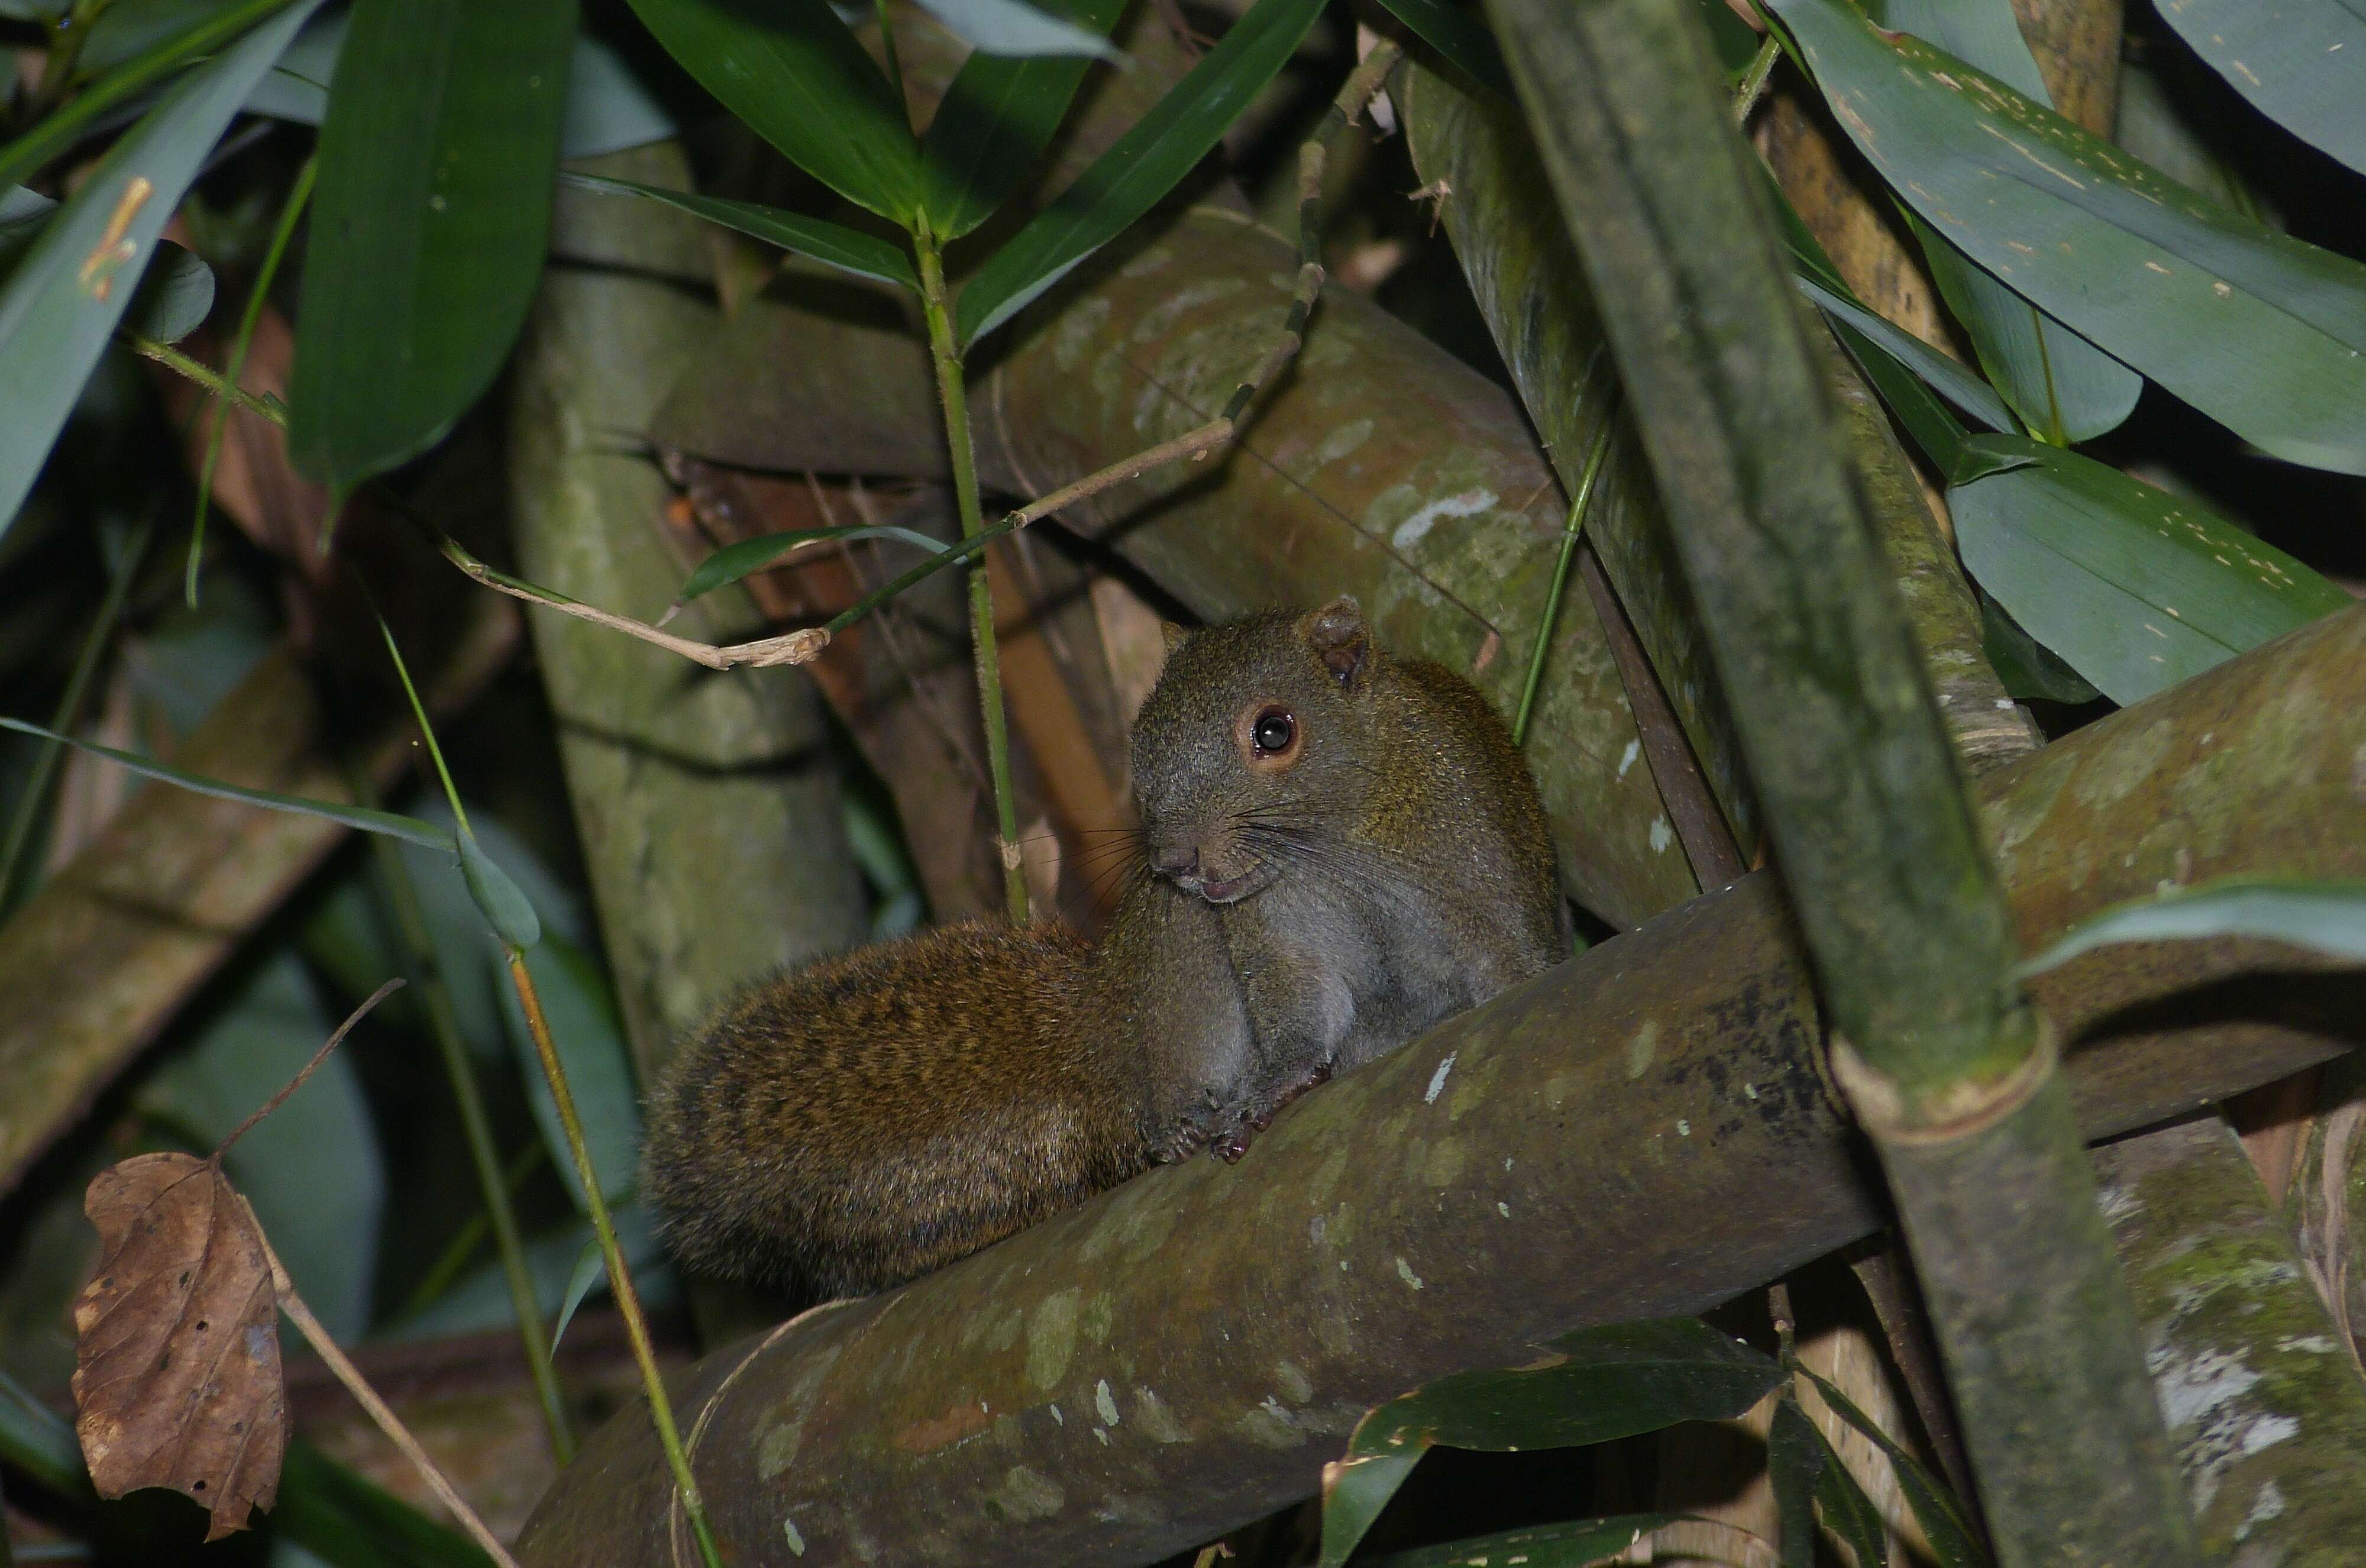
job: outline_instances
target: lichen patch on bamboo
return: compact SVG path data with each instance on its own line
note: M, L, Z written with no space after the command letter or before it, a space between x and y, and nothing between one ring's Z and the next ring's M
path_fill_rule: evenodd
M1053 1293L1039 1303L1031 1314L1027 1337L1026 1373L1030 1384L1046 1392L1057 1386L1066 1371L1076 1348L1081 1292L1073 1287Z
M1048 1517L1059 1512L1066 1501L1065 1490L1050 1478L1026 1465L1011 1466L1005 1473L1001 1486L986 1500L989 1510L1010 1521L1022 1523Z

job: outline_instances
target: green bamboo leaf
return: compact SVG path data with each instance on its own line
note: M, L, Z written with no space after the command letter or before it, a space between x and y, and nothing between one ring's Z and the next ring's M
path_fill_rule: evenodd
M1950 311L1962 322L1988 380L2011 406L2022 424L2053 445L2069 445L2103 434L2125 422L2142 392L2143 378L2060 322L2046 315L1984 270L1910 211L1905 214Z
M1776 1405L1767 1439L1769 1474L1778 1511L1781 1568L1815 1568L1817 1529L1814 1504L1828 1456L1812 1424L1792 1398L1786 1397Z
M1407 1453L1353 1457L1324 1466L1319 1568L1340 1568L1409 1475L1428 1446L1425 1442Z
M2111 431L2135 408L2145 379L1983 272L1943 236L1910 213L1906 217L1948 307L1964 326L1983 368L2030 429L2057 447ZM1986 72L2038 104L2055 104L2007 0L1883 0L1865 10L1879 25L1925 39Z
M159 235L240 103L321 0L302 0L166 87L153 108L118 141L91 176L42 228L0 291L0 532L14 519L84 384L158 254ZM14 177L0 175L0 189L14 187Z
M741 540L717 549L704 560L687 578L674 601L676 607L767 568L780 557L805 544L831 539L893 538L936 555L947 553L946 544L915 530L892 525L837 526L780 532Z
M1878 347L1883 354L1958 410L2002 434L2015 430L2010 411L1989 384L1918 337L1881 317L1847 292L1835 291L1808 272L1794 272L1794 284L1827 314L1843 321Z
M1970 574L2023 628L2116 703L2132 704L2269 639L2353 603L2344 591L2298 561L2225 522L2196 501L2151 488L2100 463L2021 437L1979 434L1965 444L1974 456L2018 466L1952 486L1947 495L1964 562Z
M1966 429L1926 383L1887 348L1838 313L1826 312L1836 339L1854 361L1871 387L1906 432L1943 471L1950 471L1961 458Z
M1154 207L1200 161L1292 53L1322 8L1323 0L1257 0L1211 51L1115 144L989 260L963 289L956 303L956 339L964 349L992 331Z
M1090 61L1068 55L1014 60L979 48L956 73L922 140L927 185L924 209L933 234L943 243L976 229L1031 174L1071 103ZM1123 10L1127 0L1060 0L1062 13L1078 28L1106 35Z
M2277 457L2338 471L2366 474L2366 267L2229 213L1959 61L1910 36L1880 34L1842 0L1771 0L1842 125L1903 201L2014 290L2119 359Z
M1453 0L1380 0L1386 9L1465 75L1496 94L1505 103L1516 103L1515 92L1493 34L1477 6L1456 4Z
M1814 1493L1823 1526L1853 1551L1856 1568L1888 1568L1888 1531L1881 1515L1854 1476L1850 1472L1820 1427L1807 1420L1808 1430L1823 1457Z
M1950 242L1909 212L1908 218L1948 307L1964 325L1981 366L2029 428L2055 446L2084 441L2124 423L2141 392L2141 378L1984 272ZM1869 11L1883 27L1912 34L1977 67L2040 105L2052 102L2007 0L1884 0L1880 8Z
M291 0L231 0L209 8L187 7L179 12L180 29L77 90L66 103L0 149L0 189L18 185L81 140L106 126L114 109L196 61L218 59L231 43L287 6ZM315 7L305 0L291 1L309 12Z
M452 834L417 818L389 812L252 789L199 775L139 755L85 741L13 717L0 716L0 728L69 745L111 761L137 773L207 795L324 818L357 830L384 834L402 840L458 854L459 847Z
M1359 1422L1350 1441L1351 1456L1404 1452L1416 1444L1500 1450L1585 1445L1655 1430L1684 1421L1723 1419L1739 1416L1781 1382L1781 1368L1771 1359L1696 1320L1686 1318L1619 1324L1572 1333L1548 1342L1543 1358L1521 1367L1450 1375L1375 1408Z
M515 883L478 844L432 724L390 628L381 615L377 617L379 628L455 822L454 845L459 858L464 885L499 942L513 956L535 946L541 938L541 926L534 907Z
M2256 0L2175 0L2158 7L2158 15L2194 51L2258 110L2356 171L2366 172L2366 122L2359 113L2360 59L2366 51L2366 13L2345 0L2288 0L2270 6Z
M573 1316L592 1288L605 1279L604 1259L598 1239L594 1237L583 1243L569 1279L561 1308L551 1336L550 1345L553 1351L557 1350Z
M589 158L677 136L680 128L612 48L597 38L579 32L572 44L559 144L561 160ZM341 11L320 17L307 27L251 95L244 107L250 112L301 124L321 125L326 118L329 88L346 33L350 14Z
M1761 184L1772 200L1789 256L1794 283L1826 313L1879 348L1883 355L1902 367L1966 414L1999 433L2018 433L2012 412L1988 383L1947 355L1875 312L1855 296L1781 188L1768 176ZM1912 408L1901 407L1886 384L1877 389L1944 470L1951 468L1955 446L1960 443L1961 430L1950 417L1925 432L1914 421L1923 413L1919 398Z
M2017 624L1992 598L1982 595L1984 649L2008 694L2023 700L2034 698L2076 705L2098 701L2102 694Z
M439 439L491 383L521 327L541 276L576 0L357 0L319 142L318 186L306 262L290 397L290 446L300 465L341 493L418 454Z
M209 312L217 290L214 274L201 258L173 242L159 240L153 262L139 284L121 324L128 332L161 344L175 343L195 330ZM5 276L30 247L60 204L24 186L0 190L0 276Z
M919 214L923 180L921 156L904 106L860 42L826 0L770 0L760 7L738 0L631 0L634 10L671 56L715 97L794 164L857 204L909 228Z
M2086 920L2020 966L2023 976L2046 972L2096 948L2115 943L2230 936L2248 937L2304 947L2341 959L2366 963L2366 880L2230 879L2215 881L2158 897L2117 906Z
M506 872L481 849L473 834L463 829L456 840L465 885L499 939L508 947L523 950L535 947L541 940L541 926L534 906Z
M1095 28L1076 25L1053 4L1039 7L1023 0L917 0L918 4L954 35L981 51L1006 58L1069 58L1121 60L1123 56L1106 39L1107 25Z
M769 206L701 196L613 178L566 171L561 177L573 185L604 193L642 197L774 244L850 274L896 285L918 293L920 286L910 255L884 240L851 228Z
M1877 1446L1888 1460L1909 1506L1921 1528L1940 1568L1989 1568L1989 1559L1978 1545L1968 1522L1953 1495L1917 1461L1834 1385L1805 1367L1795 1365L1794 1371L1813 1383L1821 1398L1840 1416Z
M1639 1514L1526 1529L1392 1553L1370 1560L1367 1568L1504 1568L1514 1563L1527 1568L1585 1568L1617 1560L1647 1534L1692 1517L1673 1514Z

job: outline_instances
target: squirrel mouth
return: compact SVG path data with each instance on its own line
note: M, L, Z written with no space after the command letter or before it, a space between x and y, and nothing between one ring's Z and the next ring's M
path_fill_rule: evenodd
M1182 885L1211 904L1222 905L1238 901L1260 890L1268 879L1263 866L1256 866L1238 875L1228 878L1194 877L1182 880Z

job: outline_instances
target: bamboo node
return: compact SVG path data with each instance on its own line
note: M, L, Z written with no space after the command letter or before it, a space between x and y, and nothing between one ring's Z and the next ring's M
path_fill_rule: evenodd
M1845 1038L1834 1033L1830 1045L1830 1070L1860 1125L1878 1143L1905 1145L1936 1145L1974 1136L1998 1124L2027 1103L2053 1073L2057 1060L2055 1031L2042 1014L2035 1022L2036 1038L2029 1053L2004 1077L1990 1080L1966 1080L1920 1098L1912 1110L1895 1078L1872 1067Z

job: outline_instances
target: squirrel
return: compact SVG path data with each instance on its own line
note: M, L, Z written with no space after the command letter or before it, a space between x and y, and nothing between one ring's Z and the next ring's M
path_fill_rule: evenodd
M1169 656L1130 734L1143 852L1102 938L1090 944L1058 923L952 925L826 960L746 990L678 1049L652 1095L642 1180L665 1243L691 1269L815 1299L875 1292L943 1266L1149 1168L1206 1149L1235 1160L1283 1104L1332 1074L1361 1064L1569 955L1573 936L1541 799L1504 726L1477 689L1442 666L1390 659L1352 597L1170 637Z

